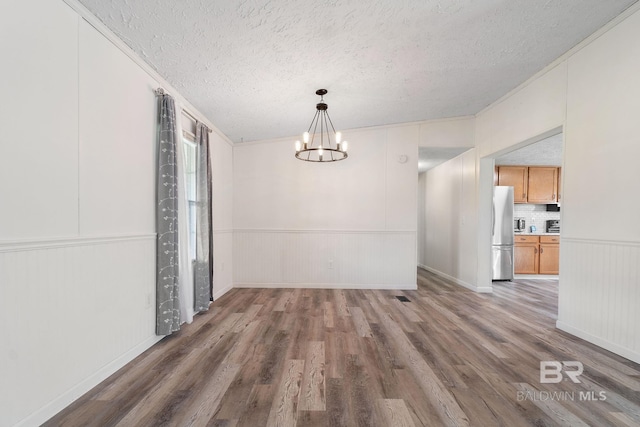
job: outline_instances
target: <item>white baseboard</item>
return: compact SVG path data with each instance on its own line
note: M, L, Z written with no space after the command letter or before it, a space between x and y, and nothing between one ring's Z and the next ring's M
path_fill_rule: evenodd
M418 264L418 267L422 269L430 272L459 285L475 292L482 293L492 293L493 291L492 287L478 287L476 286L442 272L422 264Z
M297 288L320 289L353 289L376 290L417 290L417 284L360 284L338 283L235 283L233 287L236 288L266 288L270 289L281 288Z
M68 406L77 399L141 354L161 340L164 336L154 336L147 339L116 359L111 362L64 393L26 418L20 421L15 427L22 427L39 426Z
M214 301L218 299L228 292L233 289L233 286L231 285L228 286L214 293L212 297Z
M630 360L636 363L640 363L640 353L634 351L611 342L596 336L558 320L556 323L557 328L577 337L585 340L605 349Z

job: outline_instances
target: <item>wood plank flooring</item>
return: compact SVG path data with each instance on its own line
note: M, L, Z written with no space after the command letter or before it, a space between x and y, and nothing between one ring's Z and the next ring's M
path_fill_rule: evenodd
M197 316L192 325L184 325L180 332L166 338L45 423L49 426L440 426L548 426L557 425L640 426L640 366L556 329L557 281L543 280L496 283L492 295L476 294L419 269L418 291L277 289L234 289L216 302L207 313ZM540 383L540 361L575 361L585 364L580 382ZM410 302L400 302L395 296L406 296Z

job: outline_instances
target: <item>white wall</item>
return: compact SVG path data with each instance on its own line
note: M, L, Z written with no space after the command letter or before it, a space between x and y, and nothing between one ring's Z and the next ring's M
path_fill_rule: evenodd
M418 266L423 266L427 264L426 257L426 180L427 178L426 171L418 174L418 192L417 201L418 205L417 220L417 256Z
M422 122L419 127L419 147L452 148L462 147L465 148L470 148L474 145L475 125L475 117L471 116L432 120Z
M9 179L2 179L3 195L2 244L0 248L1 320L7 327L3 337L0 425L11 425L25 419L25 425L37 425L87 390L102 378L156 341L153 303L146 299L154 296L154 220L153 211L155 104L152 89L156 83L63 2L16 2L2 18L9 21L12 45L16 52L10 70L47 77L29 78L18 75L1 78L2 92L9 95L9 105L15 106L8 115L3 114L2 157Z
M214 132L210 136L212 175L213 221L213 248L214 262L213 293L214 300L220 297L233 287L233 163L233 148L224 138Z
M103 236L133 233L155 233L155 205L156 121L156 98L150 95L159 84L84 20L80 19L79 34L79 159L78 163L79 195L79 234L85 236Z
M5 98L0 116L0 189L3 204L0 212L0 323L4 324L0 354L0 425L39 425L157 341L155 334L155 227L156 98L152 89L168 86L135 61L112 40L108 39L63 1L33 0L6 3L0 18L0 53L8 65L1 70L0 91ZM215 290L218 296L231 287L232 148L222 136L212 134L216 260Z
M419 175L418 214L418 266L450 279L473 290L487 291L476 287L476 252L468 249L475 245L475 232L476 226L475 215L476 209L475 182L476 178L475 151L470 150ZM470 148L474 146L475 124L475 117L462 117L449 119L427 121L420 125L420 133L419 146L434 148Z
M481 292L486 292L492 289L477 288L475 279L477 267L474 249L476 224L474 215L476 210L476 153L474 148L426 172L425 183L425 200L424 219L425 225L424 256L420 264L424 268L455 281L462 286Z
M0 213L0 240L49 237L72 236L77 234L78 220L78 152L77 139L78 117L78 23L76 14L60 2L39 2L39 10L33 11L34 3L13 0L3 4L0 16L0 51L2 58L0 92L4 98L0 116L0 192L2 199Z
M640 48L640 10L569 58L566 131L565 138L565 161L563 173L563 194L560 291L558 327L582 337L640 363L640 250L640 223L634 220L640 210L640 169L637 161L640 157L640 78Z
M329 164L316 164L297 160L294 156L293 142L297 137L236 145L234 151L234 286L282 286L416 288L416 232L417 150L419 124L406 125L343 131L343 138L349 141L349 158L343 161ZM407 155L409 159L405 164L397 162L400 155Z
M478 261L478 284L491 283L487 271L481 271L482 264L489 259L490 204L482 203L490 195L491 163L484 160L509 149L563 128L565 141L563 172L563 205L561 224L560 285L558 327L635 361L640 363L640 319L637 309L640 304L640 276L638 272L640 257L640 224L629 220L640 208L638 197L629 196L640 192L640 172L635 161L640 155L640 126L637 117L640 106L640 51L636 48L640 35L640 6L635 5L606 30L601 31L560 60L552 67L478 115L476 123L476 140L479 156Z

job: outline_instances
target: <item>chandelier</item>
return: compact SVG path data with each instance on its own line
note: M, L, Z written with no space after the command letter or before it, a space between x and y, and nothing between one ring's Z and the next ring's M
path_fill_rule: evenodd
M348 145L347 141L341 141L341 132L336 132L327 111L328 107L323 98L328 92L326 89L320 89L315 92L322 98L316 106L317 110L307 132L304 132L302 143L296 140L295 147L296 152L295 155L300 160L312 162L331 162L338 161L348 158L347 151Z

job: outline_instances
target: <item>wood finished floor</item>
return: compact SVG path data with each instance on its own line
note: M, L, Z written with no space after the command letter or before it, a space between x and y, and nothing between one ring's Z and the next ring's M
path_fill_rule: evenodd
M47 422L48 426L417 426L463 426L640 425L640 366L554 328L557 309L557 281L542 280L495 284L493 295L476 294L419 269L418 291L280 289L276 290L235 289L216 301L209 312L202 314L176 334L161 341ZM579 361L585 365L579 383L540 384L539 363L544 360ZM602 390L607 400L580 400L580 392L597 397ZM411 302L399 302L397 295L406 296Z

